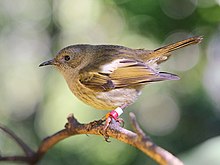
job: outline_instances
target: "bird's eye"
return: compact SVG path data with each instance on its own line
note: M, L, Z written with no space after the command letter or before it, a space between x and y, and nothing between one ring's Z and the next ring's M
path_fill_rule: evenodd
M64 59L65 61L69 61L70 60L70 56L66 55L65 54Z

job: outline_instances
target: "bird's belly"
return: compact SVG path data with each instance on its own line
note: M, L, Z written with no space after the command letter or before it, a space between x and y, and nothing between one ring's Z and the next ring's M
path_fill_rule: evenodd
M141 92L139 90L132 88L119 88L121 89L116 89L109 91L105 92L101 92L97 93L96 99L98 100L102 100L103 104L104 103L102 106L100 105L101 106L96 108L101 109L111 110L116 108L120 106L127 105L129 105L135 102L137 98L140 94Z
M141 93L139 89L131 88L124 88L114 89L109 91L103 92L96 92L88 88L87 88L80 83L75 83L75 85L71 87L70 85L70 88L71 90L74 94L77 97L85 103L97 109L106 110L111 110L123 105L127 104L128 105L132 104L137 98L140 94Z

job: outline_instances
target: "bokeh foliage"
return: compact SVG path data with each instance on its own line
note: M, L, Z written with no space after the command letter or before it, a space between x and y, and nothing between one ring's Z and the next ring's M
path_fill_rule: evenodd
M81 102L72 95L63 79L55 69L49 68L38 69L38 63L53 57L58 50L67 45L80 43L101 44L117 44L135 48L153 49L168 43L183 39L195 35L204 35L204 41L198 46L193 46L174 52L172 58L161 66L162 70L180 74L181 80L173 82L169 81L147 85L137 103L128 108L123 116L126 123L125 127L129 128L128 111L134 111L142 127L152 138L157 144L167 149L179 157L187 164L220 164L219 150L220 144L220 118L219 114L220 110L220 30L220 0L137 0L108 0L104 1L98 0L65 0L61 1L43 0L34 1L20 0L19 2L0 0L0 121L13 130L32 147L36 149L41 139L63 128L67 115L72 112L80 122L87 122L101 118L107 111L97 111ZM101 137L91 136L76 136L60 143L50 150L40 163L57 165L64 164L117 164L124 165L135 164L155 164L141 152L127 145L114 140L110 143L106 143ZM0 150L2 155L13 155L22 154L21 150L4 133L0 132Z

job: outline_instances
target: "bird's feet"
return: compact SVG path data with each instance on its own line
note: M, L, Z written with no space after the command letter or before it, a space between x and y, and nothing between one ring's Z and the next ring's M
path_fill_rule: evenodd
M123 112L122 108L119 107L114 110L106 114L105 119L105 123L103 131L104 130L105 133L106 131L109 126L111 122L115 121L119 123L120 125L121 123L123 127L124 126L124 122L122 118L118 118Z

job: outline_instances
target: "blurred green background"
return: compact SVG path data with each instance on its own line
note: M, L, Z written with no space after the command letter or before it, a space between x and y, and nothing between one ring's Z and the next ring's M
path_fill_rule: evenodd
M73 113L80 122L88 122L100 118L108 112L104 111L97 111L81 102L70 92L62 76L53 67L37 68L40 63L53 57L57 51L65 46L79 43L102 44L116 44L134 48L154 49L163 45L195 35L203 35L204 39L201 44L185 48L174 52L172 58L161 66L161 70L178 74L182 79L178 81L169 81L156 83L146 86L140 98L134 105L130 106L122 116L126 123L125 127L130 129L130 123L128 115L130 111L135 113L142 128L155 142L180 158L186 165L205 164L220 165L220 54L220 0L214 0L104 0L64 0L60 1L44 0L32 1L26 0L14 1L0 0L0 121L15 132L35 150L42 139L63 128L68 114ZM119 165L130 165L155 164L152 160L133 147L111 139L111 143L106 143L103 137L80 135L64 140L48 152L39 164L67 165L77 164L90 165L94 164ZM2 155L17 155L23 153L12 140L0 130L0 151ZM15 164L11 163L0 162L0 164Z

